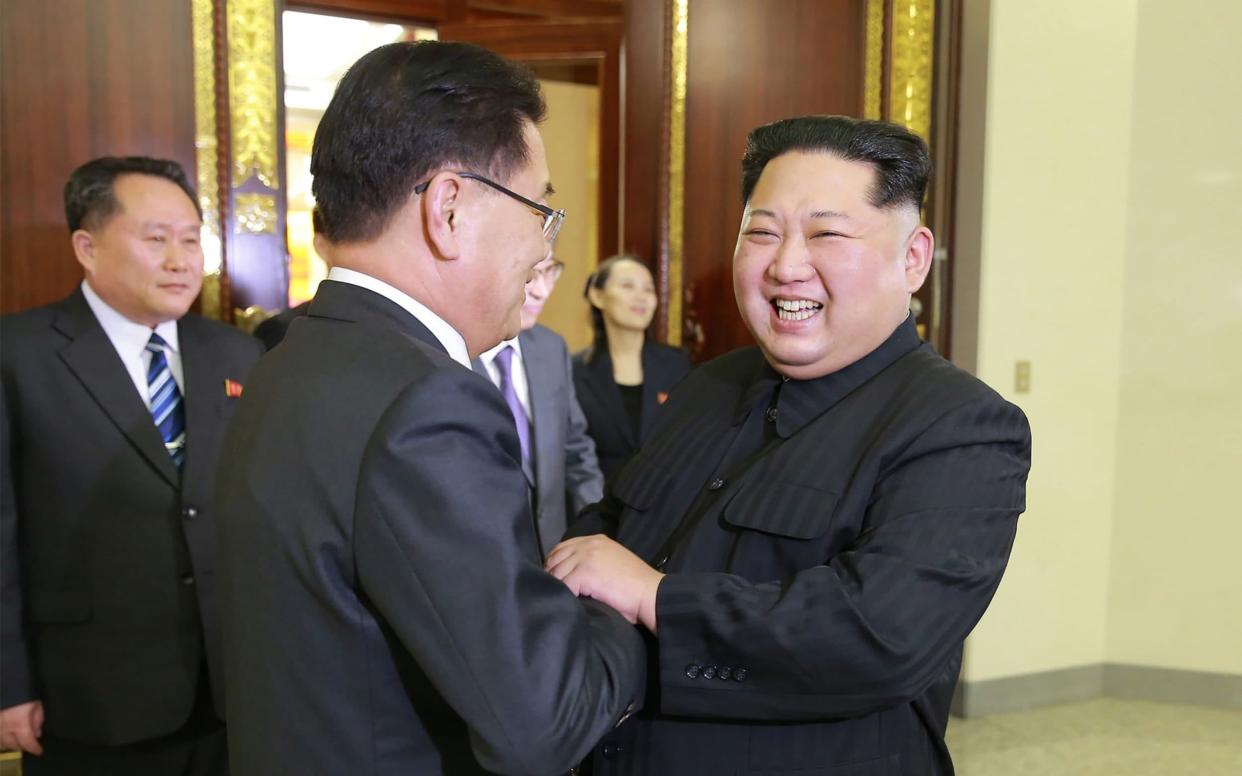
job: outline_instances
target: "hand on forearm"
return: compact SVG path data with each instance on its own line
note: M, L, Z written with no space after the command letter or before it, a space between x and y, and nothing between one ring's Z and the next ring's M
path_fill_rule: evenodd
M656 596L663 574L647 565L643 560L618 543L605 536L597 534L589 536L572 538L556 546L547 557L546 569L567 585L576 595L590 598L606 603L633 623L641 623L652 632L656 633Z
M41 737L44 717L42 703L36 700L0 710L0 748L4 749L24 751L36 755L42 755L42 749L38 739Z

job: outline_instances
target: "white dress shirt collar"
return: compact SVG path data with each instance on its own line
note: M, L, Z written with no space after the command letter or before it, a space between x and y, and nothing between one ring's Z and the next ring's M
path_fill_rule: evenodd
M523 355L519 338L515 338L503 341L480 355L480 358L485 364L490 366L494 361L497 354L505 347L512 347L515 351L519 358Z
M342 267L334 266L329 271L327 279L365 288L386 298L403 308L413 316L431 332L446 350L451 358L466 368L471 369L470 357L463 337L449 324L421 303L398 289L372 276Z
M148 378L147 374L151 361L151 355L145 350L153 331L150 327L128 319L105 302L85 279L80 287L89 307L120 359L143 402L150 406ZM160 323L154 330L166 343L165 358L173 378L184 396L186 392L183 366L179 344L179 329L177 319Z
M175 352L180 353L177 320L165 321L157 325L154 330L146 325L132 321L110 306L95 292L88 280L83 280L81 287L87 303L112 343L123 359L140 356L144 351L153 331L163 339L169 348Z

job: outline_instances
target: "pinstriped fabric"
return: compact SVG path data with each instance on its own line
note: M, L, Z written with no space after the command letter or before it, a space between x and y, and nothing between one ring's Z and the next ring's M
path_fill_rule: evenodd
M911 326L903 326L880 349L847 369L813 382L784 381L775 390L756 350L740 351L697 368L666 404L666 430L650 440L613 485L602 524L615 526L618 539L647 560L674 544L659 593L658 684L658 704L603 740L594 759L597 776L756 774L948 774L953 770L942 735L965 636L985 610L1005 568L1024 500L1030 460L1030 429L1021 411L917 341ZM746 435L765 414L777 437Z
M166 448L179 470L184 463L186 435L185 416L182 397L169 367L166 355L167 343L157 334L153 333L145 349L152 354L147 376L152 417L160 433Z

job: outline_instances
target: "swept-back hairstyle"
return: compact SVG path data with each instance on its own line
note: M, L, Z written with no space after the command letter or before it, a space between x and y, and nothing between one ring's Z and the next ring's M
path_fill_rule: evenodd
M602 261L588 277L582 294L587 301L590 312L594 336L589 361L596 353L607 352L607 334L602 311L593 305L590 301L589 291L593 288L602 290L605 286L613 269L621 262L630 261L646 267L645 263L638 255L625 253L612 256Z
M95 229L100 227L122 207L115 195L114 186L117 177L128 174L139 174L165 178L180 187L190 199L201 219L202 214L196 193L181 166L176 161L139 156L124 157L100 157L87 162L74 170L64 187L63 194L67 225L71 233L81 228Z
M927 145L919 136L894 123L838 116L819 115L784 119L756 128L750 133L742 162L742 204L748 201L763 170L772 159L792 151L826 152L845 160L870 164L875 169L875 180L870 195L870 203L877 208L893 208L908 204L916 208L921 207L932 165Z
M482 174L503 182L528 159L529 150L523 132L524 121L539 122L544 118L545 105L538 81L527 68L505 60L486 49L466 43L425 41L395 43L377 48L359 59L344 75L317 129L311 159L312 189L320 215L323 236L332 242L362 241L378 237L418 183L448 165Z

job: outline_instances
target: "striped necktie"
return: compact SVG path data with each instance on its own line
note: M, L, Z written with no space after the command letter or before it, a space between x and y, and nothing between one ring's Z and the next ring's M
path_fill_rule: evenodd
M186 437L184 408L181 394L170 370L166 355L167 343L157 334L153 333L145 349L152 354L147 376L152 417L168 452L179 470L184 462Z

